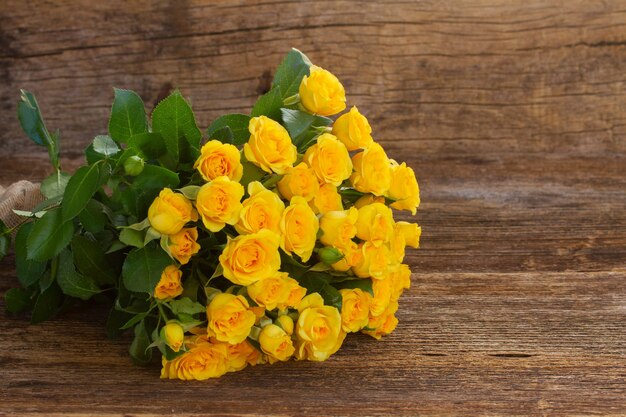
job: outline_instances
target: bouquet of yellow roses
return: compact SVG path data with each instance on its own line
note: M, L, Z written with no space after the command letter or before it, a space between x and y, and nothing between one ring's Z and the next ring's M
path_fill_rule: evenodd
M392 209L415 212L419 204L419 188L412 168L389 159L381 146L372 139L370 124L355 106L334 120L330 117L346 110L345 90L333 73L313 65L303 53L292 49L278 68L270 91L259 98L249 115L231 114L215 119L203 136L188 103L177 90L158 104L148 119L141 98L132 91L116 89L107 134L97 136L85 152L87 164L70 176L61 169L59 161L59 134L48 132L33 94L23 91L17 112L24 131L36 144L47 147L54 172L40 184L46 200L30 212L18 212L25 220L16 232L14 245L17 276L21 286L5 293L9 312L31 311L31 322L40 322L82 300L112 303L106 331L111 338L133 329L130 356L139 364L149 363L155 348L162 354L162 378L193 379L212 378L256 364L294 359L324 361L339 349L347 333L361 331L376 338L395 330L399 296L410 286L410 268L403 261L406 246L418 248L421 229L416 223L394 221ZM0 255L6 254L12 230L2 227L0 234Z

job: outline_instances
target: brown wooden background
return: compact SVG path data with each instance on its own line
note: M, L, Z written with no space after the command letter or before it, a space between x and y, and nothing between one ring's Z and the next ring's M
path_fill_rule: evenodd
M0 415L69 413L125 414L318 415L592 415L626 415L626 1L448 1L329 2L315 1L38 1L2 0L0 7L0 185L19 179L40 179L46 170L45 154L22 136L14 113L20 87L36 92L50 128L61 128L65 161L70 169L81 163L81 150L97 134L105 133L113 86L135 89L151 107L175 86L190 97L202 127L224 112L247 112L258 95L267 90L274 69L291 46L297 47L342 79L350 101L368 115L378 139L393 157L409 162L419 176L423 202L417 217L424 230L422 249L408 256L414 269L412 289L402 300L397 331L380 343L364 336L349 336L343 349L325 364L297 363L255 368L203 383L160 382L157 367L132 367L126 353L127 341L110 342L103 337L104 311L97 306L33 327L24 318L8 317L0 301ZM0 293L16 284L11 257L0 264Z

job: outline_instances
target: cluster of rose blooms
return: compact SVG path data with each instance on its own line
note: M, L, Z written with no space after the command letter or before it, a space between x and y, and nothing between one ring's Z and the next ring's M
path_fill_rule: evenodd
M220 376L227 372L240 370L249 365L294 359L324 361L339 349L347 333L360 331L377 338L394 330L398 322L395 316L402 291L410 287L410 268L403 261L406 246L417 248L421 231L418 224L394 220L391 208L415 213L419 203L419 190L413 169L388 158L381 145L373 141L368 121L355 106L336 119L303 154L299 154L285 126L265 116L253 117L249 124L250 137L241 150L231 144L209 139L194 167L206 181L192 198L165 188L150 206L148 219L155 230L168 237L168 252L178 262L165 269L154 291L154 298L161 303L181 296L186 282L180 268L200 252L199 234L231 230L220 256L216 272L233 284L223 291L207 286L206 324L187 328L174 319L161 328L161 336L172 351L183 353L170 360L163 358L162 378L203 379ZM314 115L333 116L346 109L344 88L335 75L314 65L299 87L300 108ZM344 283L352 279L372 281L368 289L340 286L341 308L325 304L321 294L309 291L281 267L281 251L299 263L313 265L314 270L324 270ZM241 182L245 160L278 179L264 183L253 180L245 189ZM350 201L341 198L344 190L356 190L361 196Z

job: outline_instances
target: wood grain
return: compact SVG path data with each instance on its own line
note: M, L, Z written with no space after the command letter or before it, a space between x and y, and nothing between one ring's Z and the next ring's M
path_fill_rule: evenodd
M202 127L224 112L247 112L258 95L268 89L272 74L282 56L292 45L306 52L313 61L337 74L346 87L349 101L370 117L375 136L392 156L413 166L419 178L423 203L416 218L424 229L422 248L407 257L414 270L412 288L401 301L398 330L380 342L364 336L349 336L342 351L323 364L296 362L269 367L257 367L201 384L158 381L158 365L145 368L132 366L126 352L128 340L106 341L103 328L105 311L100 305L77 309L50 322L30 327L24 317L7 316L0 301L0 415L59 415L68 414L131 415L195 414L244 415L626 415L626 10L624 2L478 0L470 2L408 1L363 2L265 1L244 2L156 1L117 2L4 0L0 12L0 185L20 179L40 180L47 171L44 152L24 139L14 116L19 87L36 92L50 128L62 129L64 163L69 171L81 164L81 150L96 134L105 133L113 86L135 89L143 96L149 109L174 87L190 97ZM0 294L16 284L11 256L0 263Z

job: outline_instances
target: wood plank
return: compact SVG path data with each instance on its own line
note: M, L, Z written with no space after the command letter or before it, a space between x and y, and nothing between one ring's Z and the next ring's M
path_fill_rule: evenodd
M218 412L223 415L355 415L476 414L489 410L490 415L554 415L619 414L624 408L626 364L626 328L623 321L626 303L626 272L570 273L513 273L481 274L449 273L413 274L413 288L402 298L397 331L381 342L362 335L350 335L341 351L326 363L294 362L268 367L255 367L211 381L192 383L158 381L158 365L143 368L132 366L126 352L128 341L109 341L103 338L104 311L96 307L74 310L61 319L34 326L25 326L23 321L0 312L0 361L4 370L0 386L1 409L7 416L27 411L151 414ZM14 281L9 263L3 260L0 275L3 291Z

